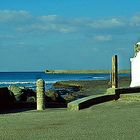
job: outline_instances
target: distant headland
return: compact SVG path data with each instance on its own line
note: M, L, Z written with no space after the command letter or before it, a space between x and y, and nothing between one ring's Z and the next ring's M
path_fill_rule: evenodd
M111 73L111 70L47 70L49 69L45 70L45 73L50 74L107 74ZM129 74L130 72L130 70L119 70L120 75L121 74L126 74L124 73Z

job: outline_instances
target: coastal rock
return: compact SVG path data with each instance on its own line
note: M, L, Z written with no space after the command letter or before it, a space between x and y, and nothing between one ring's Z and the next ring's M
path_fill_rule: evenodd
M0 109L11 108L13 105L15 101L15 97L14 97L13 93L9 92L8 88L6 87L2 88L0 88Z
M27 97L27 102L32 102L30 103L36 102L36 97L32 96L31 97Z
M65 98L61 98L63 97L55 91L53 90L47 90L45 94L46 95L45 100L46 98L46 102L57 102L64 103L67 102L63 99Z
M17 87L19 86L11 85L13 86L9 86L8 88L11 94L12 93L15 97L16 101L19 101L17 102L22 101L32 101L30 100L35 101L36 99L36 93L31 89L26 88L22 87ZM32 100L31 98L32 96Z
M23 91L23 92L27 97L27 102L36 102L36 92L33 90L28 88L24 88Z
M16 101L26 101L27 99L26 95L24 94L23 89L17 86L13 85L11 86L8 87L8 88L11 93L14 94Z
M55 82L57 83L53 84L53 87L56 89L62 89L66 90L70 92L75 92L80 91L82 87L80 85L72 84L68 84L64 82Z
M64 98L66 101L68 103L75 100L85 97L87 96L83 95L78 94L80 93L75 92L74 93L70 93L64 96Z
M62 82L56 82L53 86L54 89L56 93L57 93L63 97L63 98L67 103L74 100L84 97L86 97L79 92L82 90L82 86L78 84L73 82L74 81L70 81L69 83L65 81L60 81Z

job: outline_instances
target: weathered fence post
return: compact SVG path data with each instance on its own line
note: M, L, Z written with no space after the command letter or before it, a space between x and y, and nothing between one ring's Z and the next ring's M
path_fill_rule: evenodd
M118 88L118 61L117 63L118 59L117 61L117 55L114 55L112 58L112 88Z
M36 87L37 95L37 110L44 110L45 108L45 98L44 100L45 94L45 83L43 79L38 79L36 83L37 89Z

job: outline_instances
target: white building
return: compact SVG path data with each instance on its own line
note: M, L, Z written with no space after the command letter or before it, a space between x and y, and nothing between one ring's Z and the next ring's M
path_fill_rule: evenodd
M138 42L137 44L136 42L135 49L135 56L134 57L130 59L131 63L131 82L130 87L135 87L140 86L140 42Z

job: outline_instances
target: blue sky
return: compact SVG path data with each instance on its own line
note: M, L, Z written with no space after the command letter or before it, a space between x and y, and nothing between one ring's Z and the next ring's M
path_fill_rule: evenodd
M134 56L133 47L134 43L140 41L140 8L139 10L140 0L68 0L0 0L0 48L1 52L0 59L0 71L39 71L47 69L111 69L111 56L117 54L119 58L119 69L130 69L130 57Z

